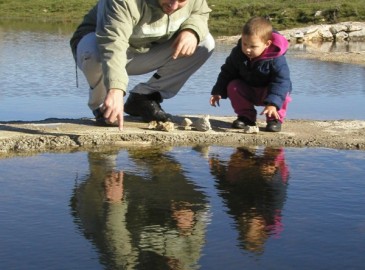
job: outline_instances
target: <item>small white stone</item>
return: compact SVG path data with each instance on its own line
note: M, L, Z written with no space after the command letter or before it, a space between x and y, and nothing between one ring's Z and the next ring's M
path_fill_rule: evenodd
M170 121L166 122L160 122L159 125L159 129L163 131L168 131L166 132L174 131L175 129L174 123L173 122L169 122Z
M156 129L158 125L157 121L151 121L150 123L149 121L148 128L149 129Z
M182 121L181 126L182 124L182 126L185 130L189 130L191 129L192 121L188 118L184 118Z
M195 128L199 131L208 131L212 129L211 126L209 119L209 115L206 115L202 117L197 119L195 123Z
M257 126L245 126L244 129L244 133L251 134L255 134L259 133L259 127Z

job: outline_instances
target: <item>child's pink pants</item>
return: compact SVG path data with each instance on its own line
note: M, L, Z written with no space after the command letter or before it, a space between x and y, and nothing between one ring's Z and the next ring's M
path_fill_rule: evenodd
M256 122L257 112L254 106L265 106L264 101L267 96L268 88L257 88L249 86L239 79L237 79L230 82L227 87L228 97L237 116L243 116L252 122ZM292 100L289 94L288 94L282 106L279 110L278 113L280 117L279 121L283 122L286 115L287 107L288 103ZM276 118L270 117L266 117L266 120L273 120Z

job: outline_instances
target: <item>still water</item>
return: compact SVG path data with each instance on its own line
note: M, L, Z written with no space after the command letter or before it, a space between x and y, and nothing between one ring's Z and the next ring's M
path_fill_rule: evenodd
M365 152L310 148L289 148L192 146L190 147L111 149L69 153L47 153L26 157L0 158L0 269L247 269L363 269L365 244ZM76 89L75 68L68 45L72 26L0 24L0 121L19 120L41 120L52 117L65 118L92 117L86 105L87 86L80 73L79 78L80 86ZM293 98L288 117L295 119L364 119L365 80L363 67L296 59L288 52L294 87ZM231 46L220 45L206 64L184 87L177 97L162 104L167 111L174 114L201 114L234 115L228 102L222 102L220 109L208 106L211 87ZM131 77L131 87L147 77Z
M0 269L242 269L363 269L365 262L365 200L365 152L322 149L233 148L210 146L191 147L118 149L98 151L57 154L42 154L26 158L18 157L0 160L0 183L1 187L0 208Z
M68 43L74 27L66 26L10 24L0 24L0 121L19 120L42 120L48 118L72 118L93 117L87 106L88 88L81 72L79 72L79 88L76 87L76 80L75 67ZM292 58L291 54L298 49L294 48L288 55L288 61L290 65L293 84L293 101L288 108L288 118L301 119L365 119L364 107L365 101L365 84L364 67L337 63L328 63L317 61ZM228 100L222 101L220 108L214 108L209 105L210 92L222 65L231 49L232 45L218 45L214 54L198 72L194 74L175 98L164 101L162 105L167 112L174 114L208 114L233 116L234 113ZM130 78L130 89L138 83L147 79L151 75L135 76ZM354 50L359 49L365 50L364 46L354 46ZM345 47L347 51L353 47Z

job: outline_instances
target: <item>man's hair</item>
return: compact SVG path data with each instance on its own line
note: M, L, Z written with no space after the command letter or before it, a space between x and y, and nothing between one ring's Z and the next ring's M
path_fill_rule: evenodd
M272 34L273 28L271 22L267 19L263 17L253 17L247 21L243 27L243 31L242 32L243 35L250 36L255 35L259 37L265 42L272 39Z

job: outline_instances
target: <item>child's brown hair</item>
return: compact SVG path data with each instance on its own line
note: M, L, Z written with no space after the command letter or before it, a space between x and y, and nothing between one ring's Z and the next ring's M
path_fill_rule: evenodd
M267 19L263 17L254 17L250 19L249 19L243 27L242 35L250 36L255 35L259 37L265 42L272 39L272 34L273 28L271 22Z

